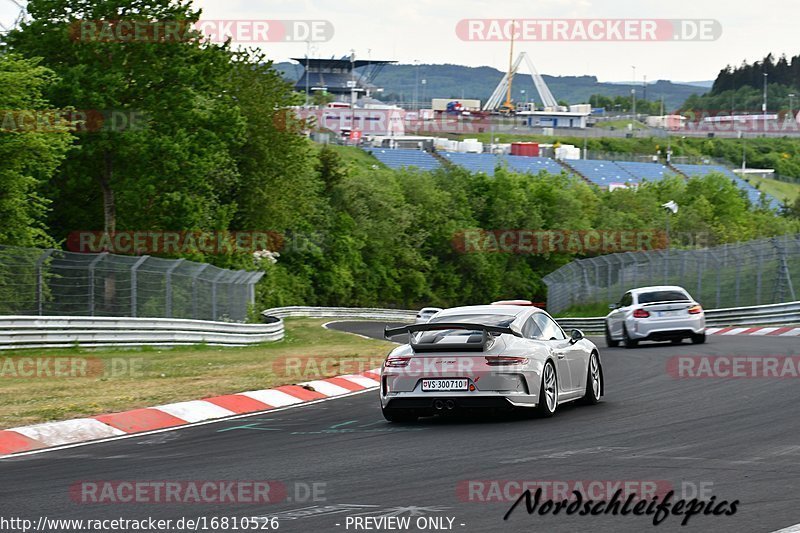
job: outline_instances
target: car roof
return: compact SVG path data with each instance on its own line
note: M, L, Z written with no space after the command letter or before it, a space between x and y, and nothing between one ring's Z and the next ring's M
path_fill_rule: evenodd
M634 294L639 294L639 293L656 291L665 290L678 290L684 292L688 294L688 291L682 287L678 286L673 286L663 285L661 286L655 286L641 287L633 289L630 292Z
M534 308L526 306L508 305L477 305L475 306L465 306L446 309L440 312L440 316L449 316L473 314L486 314L510 316L516 317L520 315L530 313Z
M442 310L441 308L435 307L425 307L421 309L420 312L438 312Z

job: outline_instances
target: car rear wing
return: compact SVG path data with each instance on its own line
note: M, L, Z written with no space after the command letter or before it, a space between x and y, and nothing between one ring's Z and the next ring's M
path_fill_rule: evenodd
M460 351L484 351L489 338L489 333L514 335L520 337L522 333L508 326L498 326L470 323L459 323L437 322L435 323L415 324L392 328L388 326L385 328L384 335L386 339L405 333L409 333L409 343L415 352ZM428 331L449 330L481 331L481 343L461 343L457 344L447 343L417 343L413 341L413 333Z

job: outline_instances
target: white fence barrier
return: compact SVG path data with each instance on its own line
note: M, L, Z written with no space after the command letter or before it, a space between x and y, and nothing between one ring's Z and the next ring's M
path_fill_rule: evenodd
M335 307L314 307L292 306L286 307L269 309L263 312L263 315L280 318L293 317L332 318L355 318L381 320L413 321L419 311L411 310L383 309L379 308L357 308Z
M764 325L788 325L800 323L800 301L787 303L745 307L705 310L707 326ZM418 311L371 308L306 307L296 306L270 309L263 312L265 316L279 317L352 318L379 320L413 321ZM604 317L587 317L585 318L556 318L557 322L567 331L576 328L588 333L602 333L604 329Z
M281 340L284 336L284 325L282 319L276 318L265 324L247 324L179 319L100 317L4 316L0 316L0 350L27 348L53 348L81 346L87 347L138 346L171 346L201 344L220 346L241 346Z
M786 303L744 307L705 310L707 326L766 325L790 325L800 323L800 301ZM587 318L561 318L556 321L566 330L575 328L590 332L602 333L604 329L604 317L591 317Z

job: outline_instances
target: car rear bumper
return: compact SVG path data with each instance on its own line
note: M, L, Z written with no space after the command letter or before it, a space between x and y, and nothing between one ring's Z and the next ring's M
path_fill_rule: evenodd
M693 335L701 334L705 332L705 319L703 314L696 317L683 317L673 320L646 320L632 319L632 325L628 327L628 335L635 340L668 340L682 338L687 338Z
M431 392L429 393L400 393L381 396L381 406L386 409L411 409L433 413L456 409L509 409L515 407L536 407L537 396L526 394L504 393L475 393ZM453 407L437 408L436 404L439 400Z

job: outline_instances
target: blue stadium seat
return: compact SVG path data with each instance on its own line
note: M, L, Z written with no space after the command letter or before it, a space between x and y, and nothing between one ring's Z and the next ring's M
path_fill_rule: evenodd
M568 160L564 162L579 172L591 182L602 187L607 187L611 184L637 184L641 182L641 178L638 178L628 172L613 161L599 160L590 160Z
M437 159L426 152L420 150L408 149L391 149L377 148L370 151L371 154L389 168L396 169L407 167L415 167L421 170L434 170L440 168L441 164Z

